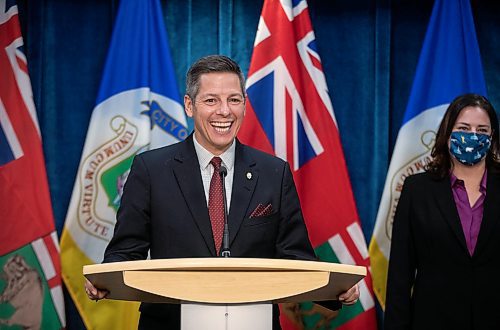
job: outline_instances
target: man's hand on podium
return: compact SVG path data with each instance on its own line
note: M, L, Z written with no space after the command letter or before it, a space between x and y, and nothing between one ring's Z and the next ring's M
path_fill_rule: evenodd
M97 301L107 297L106 296L109 294L109 291L96 288L88 279L86 279L85 286L85 291L89 299Z
M359 298L360 293L359 290L358 283L351 288L345 292L339 295L339 300L342 304L347 305L352 305L356 303Z

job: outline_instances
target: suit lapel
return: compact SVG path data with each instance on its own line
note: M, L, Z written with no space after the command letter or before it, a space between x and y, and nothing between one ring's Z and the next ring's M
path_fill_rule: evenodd
M465 252L469 255L464 235L459 216L453 196L451 186L450 179L449 178L437 181L436 182L436 189L433 189L438 203L438 206L443 215L443 217L447 222L453 232L460 243Z
M244 146L236 140L235 160L232 192L230 210L228 217L230 240L230 244L233 241L243 221L259 177L255 161L250 157L246 151Z
M481 253L491 236L498 226L500 210L500 206L498 202L498 199L500 195L500 176L488 173L486 195L484 205L483 217L476 246L474 252L474 257Z
M215 247L208 210L201 175L198 159L194 147L192 134L185 141L174 159L173 171L181 191L194 220L196 223L208 247L213 255L216 255Z

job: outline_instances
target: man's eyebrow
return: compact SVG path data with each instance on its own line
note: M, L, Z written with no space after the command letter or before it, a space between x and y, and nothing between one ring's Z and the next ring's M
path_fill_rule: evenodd
M220 96L219 94L211 93L204 93L206 94L201 94L198 96L202 97L206 97L208 96L220 98ZM231 97L238 96L243 98L244 97L243 94L239 93L231 93L233 94L229 94L228 97Z
M206 93L204 94L200 94L200 96L205 97L209 96L213 96L217 97L219 95L211 93L210 93Z

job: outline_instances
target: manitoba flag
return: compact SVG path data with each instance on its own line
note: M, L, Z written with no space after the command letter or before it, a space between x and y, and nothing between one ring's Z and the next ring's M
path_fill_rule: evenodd
M61 283L58 240L55 230L41 141L41 137L28 73L26 56L22 52L23 41L20 29L17 6L0 0L0 227L0 328L18 329L59 329L65 326L64 304Z
M247 80L248 100L246 118L239 135L243 142L277 156L289 162L293 172L311 241L319 258L325 261L369 266L367 249L360 225L343 154L339 134L310 19L306 1L280 1L266 0L262 10ZM301 304L299 308L284 309L284 314L295 321L297 328L316 328L322 325L327 328L350 329L376 329L376 322L373 295L371 289L371 279L369 274L360 284L361 295L359 302L352 306L344 306L338 317L332 320L314 312L312 303ZM290 321L282 320L284 327L292 328Z

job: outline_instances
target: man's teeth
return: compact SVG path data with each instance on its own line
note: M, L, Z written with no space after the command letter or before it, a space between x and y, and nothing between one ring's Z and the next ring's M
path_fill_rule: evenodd
M217 132L225 132L229 130L231 126L231 123L217 123L215 122L211 124Z

